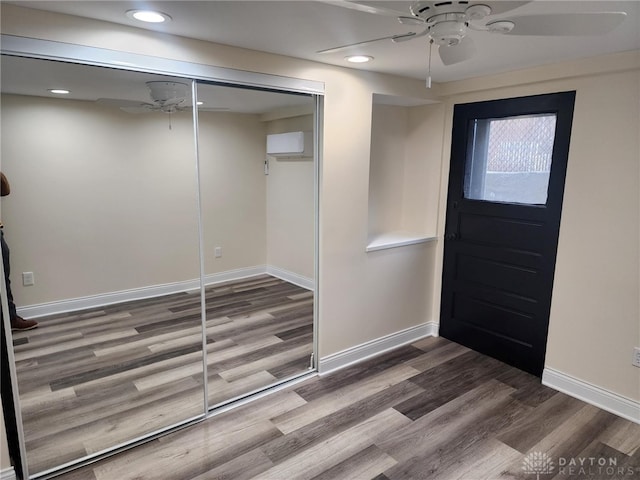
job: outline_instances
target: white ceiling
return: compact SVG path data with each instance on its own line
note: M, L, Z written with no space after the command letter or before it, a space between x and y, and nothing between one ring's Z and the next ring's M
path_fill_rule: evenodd
M361 53L375 57L374 61L354 68L389 73L421 79L426 77L428 44L425 37L398 44L386 41L331 54L319 55L318 50L373 38L415 31L417 27L402 25L394 18L344 8L322 1L145 1L143 7L161 10L172 17L172 22L161 25L140 24L124 15L127 10L142 7L140 1L49 1L9 2L25 7L52 11L165 32L172 34L343 66L352 66L343 60L346 54ZM537 0L529 2L511 2L522 6L499 15L492 15L492 19L523 15L604 11L623 11L627 13L625 21L613 32L600 36L567 36L557 37L493 35L486 32L471 32L480 53L472 59L455 65L443 66L436 54L432 62L432 77L435 82L449 81L616 52L640 49L640 1L584 1ZM407 12L411 1L399 0L367 3ZM490 0L475 3L485 3L497 9L506 2Z

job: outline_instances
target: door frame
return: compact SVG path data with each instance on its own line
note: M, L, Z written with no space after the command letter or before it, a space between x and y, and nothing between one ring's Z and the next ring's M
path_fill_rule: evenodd
M525 207L536 216L542 218L542 214L548 214L548 223L554 230L554 236L547 239L551 246L550 252L547 257L550 263L550 283L542 300L544 304L544 316L535 337L537 344L535 353L537 366L528 370L538 376L542 375L546 353L550 312L562 210L562 206L568 161L576 90L458 104L453 105L453 119L451 125L451 147L445 213L445 219L440 307L440 331L445 337L452 333L446 321L452 314L452 305L448 304L446 297L448 284L451 284L453 268L447 268L447 263L456 260L451 257L453 247L446 248L456 227L451 225L452 220L457 218L457 203L461 201L474 203L479 208L484 204L497 204L507 212ZM467 151L470 147L467 143L468 122L472 119L496 119L541 114L556 113L556 123L547 201L544 205L504 203L481 200L466 199L464 195L464 179L467 157Z

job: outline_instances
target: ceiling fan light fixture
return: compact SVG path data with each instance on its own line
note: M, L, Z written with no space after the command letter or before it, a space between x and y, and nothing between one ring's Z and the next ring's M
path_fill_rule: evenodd
M430 29L429 36L437 45L444 46L454 46L460 43L460 42L466 33L466 24L462 22L452 20L450 21L442 21L437 23Z
M170 16L162 12L149 10L130 10L125 13L128 18L147 23L163 23L171 20Z
M153 101L162 105L170 103L173 104L178 104L182 102L187 98L189 85L185 83L177 82L155 81L151 81L146 83Z
M351 55L344 58L349 62L352 63L366 63L373 60L375 58L374 57L366 55Z

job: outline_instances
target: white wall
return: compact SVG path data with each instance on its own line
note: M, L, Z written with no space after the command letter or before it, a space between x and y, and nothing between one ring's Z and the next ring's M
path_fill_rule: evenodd
M3 199L3 217L7 240L12 247L12 268L13 292L19 306L196 278L198 272L195 166L190 116L174 115L172 131L168 129L168 116L163 114L131 115L114 108L101 106L88 102L6 95L2 99L2 166L12 185L11 195ZM34 271L36 285L22 288L20 272Z
M440 181L442 170L442 140L444 132L445 106L442 102L428 105L413 107L409 109L407 140L404 171L405 183L411 191L411 196L404 199L403 218L403 224L428 235L435 235L438 227L438 217L440 193ZM438 274L440 270L434 269Z
M406 107L374 103L372 114L371 152L369 178L369 233L370 237L389 232L403 232L426 236L434 236L437 228L440 187L443 124L444 120L444 105L439 103L429 105Z
M269 158L269 174L266 178L266 194L267 222L266 231L267 243L267 265L285 270L308 279L314 279L314 234L315 230L314 181L314 158L290 159ZM267 134L273 134L297 131L314 132L313 115L305 115L274 120L267 123Z
M194 279L199 276L195 155L191 114L172 114L172 127L169 131L169 115L162 113L132 115L115 108L89 102L6 95L2 99L2 166L12 185L12 194L3 199L3 217L7 239L12 248L12 287L18 307ZM205 272L211 273L266 264L265 182L262 165L264 154L265 128L258 116L207 112L200 115L200 149L205 247ZM20 272L35 272L35 286L22 287ZM215 260L213 252L215 246L223 246L223 257Z
M408 192L405 186L405 165L409 109L405 107L374 104L372 110L371 153L369 175L369 236L376 236L385 232L402 231L406 229L403 221L404 199Z
M265 265L267 256L266 243L266 209L265 204L266 188L263 164L265 151L266 130L258 115L205 112L199 115L200 174L202 197L205 268L206 273L217 273L241 268ZM218 246L222 248L222 257L215 258L213 249Z

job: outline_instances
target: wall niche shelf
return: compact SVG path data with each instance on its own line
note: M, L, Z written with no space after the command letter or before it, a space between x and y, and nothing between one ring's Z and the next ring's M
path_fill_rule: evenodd
M432 242L438 238L434 235L425 235L406 232L389 232L374 236L370 239L365 251L370 252L406 246Z
M444 114L443 105L429 100L374 94L372 100L372 124L369 173L368 237L365 251L369 252L429 242L436 239L441 159L441 127Z

